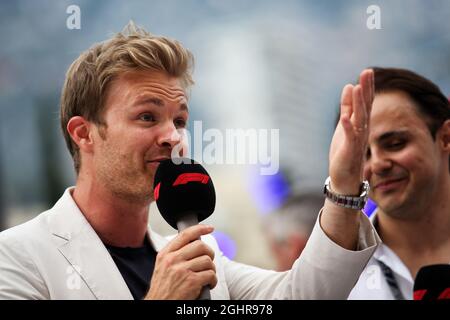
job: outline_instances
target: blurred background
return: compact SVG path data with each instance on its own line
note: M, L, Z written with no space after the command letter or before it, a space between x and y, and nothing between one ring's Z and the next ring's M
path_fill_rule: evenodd
M0 7L0 230L22 223L51 207L67 188L75 183L73 166L59 127L59 97L67 68L78 55L94 43L109 38L132 20L152 33L178 39L195 54L196 64L194 75L196 83L191 92L191 122L202 120L203 129L279 129L280 145L279 153L280 171L274 176L262 176L257 165L207 165L216 187L217 205L214 215L207 221L216 227L215 235L224 253L234 260L267 268L278 268L272 248L269 227L274 224L272 215L285 209L287 199L303 195L320 194L327 173L329 144L332 136L341 90L346 83L355 81L360 71L367 66L392 66L412 69L438 84L447 96L450 92L450 29L449 24L450 0L391 0L387 1L341 0L316 1L284 0L210 0L198 1L170 0L128 1L2 0ZM160 217L153 204L150 211L152 228L164 235L175 232ZM66 23L70 15L66 11L71 4L80 7L81 20L80 29L68 29ZM371 4L380 7L381 29L369 29L366 22L372 14L366 11ZM317 215L316 209L308 206L309 214Z

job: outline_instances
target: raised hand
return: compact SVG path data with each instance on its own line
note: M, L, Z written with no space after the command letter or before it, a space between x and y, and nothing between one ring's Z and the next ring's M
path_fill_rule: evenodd
M330 162L329 167L329 174L331 178L331 186L334 191L340 194L349 195L358 195L360 191L360 186L363 179L363 167L364 155L366 151L369 128L369 122L372 104L374 97L374 74L372 69L366 69L360 75L359 83L355 86L348 84L343 89L341 98L340 119L332 140L329 157Z
M330 161L329 168L329 173L331 181L330 185L333 192L342 195L356 196L360 194L360 189L363 178L364 157L366 150L369 131L369 122L372 104L374 97L374 70L368 69L361 72L359 83L355 86L350 84L345 86L342 92L341 102L340 119L331 143L329 157ZM360 219L360 211L339 206L326 200L320 222L323 230L329 238L342 247L353 251L357 248Z

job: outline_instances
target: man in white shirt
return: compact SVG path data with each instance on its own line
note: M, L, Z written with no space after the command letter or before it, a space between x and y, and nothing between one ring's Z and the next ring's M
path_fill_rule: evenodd
M427 79L408 70L388 68L374 68L375 76L375 97L372 109L368 147L364 169L365 177L370 181L371 189L370 195L378 207L371 219L383 242L377 249L350 295L348 299L412 299L414 280L419 269L425 265L450 263L450 176L449 172L450 136L450 107L448 99L443 95L437 86Z
M288 272L263 270L231 261L222 256L210 234L213 230L211 226L199 225L188 228L172 239L164 239L148 228L148 210L153 198L153 178L160 161L171 157L172 150L181 142L181 134L176 130L185 128L189 116L187 92L193 81L191 76L192 54L177 41L152 35L130 24L126 30L82 53L68 69L61 99L61 124L66 143L73 158L77 175L76 186L68 189L54 207L29 222L0 233L0 299L196 299L204 286L210 285L212 299L346 299L357 279L379 242L379 238L368 220L361 211L366 199L367 183L362 180L363 157L368 135L368 123L373 96L373 70L363 70L358 86L344 86L341 104L341 120L331 143L327 200L319 215L310 239L302 255Z

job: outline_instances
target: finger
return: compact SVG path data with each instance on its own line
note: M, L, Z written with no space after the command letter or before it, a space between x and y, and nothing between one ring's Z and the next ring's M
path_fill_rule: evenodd
M372 71L369 69L364 69L360 75L360 84L361 86L365 104L366 108L367 107L371 105L371 95L372 97L371 88L371 77Z
M351 116L353 111L352 110L353 99L352 94L354 86L352 84L348 84L343 88L341 96L341 102L340 115L341 119L342 117L350 119Z
M352 84L348 84L343 88L341 98L340 119L340 123L344 129L345 133L349 136L353 134L353 128L351 124L350 120L353 110L352 103L353 105L353 93L354 87Z
M209 256L205 255L203 255L182 263L182 267L186 269L188 269L194 272L199 272L209 270L216 272L216 267L214 263Z
M202 287L205 286L209 285L211 289L215 287L217 284L217 277L215 271L211 270L207 270L203 271L195 273L196 277L197 277L199 282L202 286Z
M373 103L375 96L375 73L373 69L371 69L371 100L372 102L369 107L368 117L370 117L371 112Z
M169 252L176 251L185 246L191 242L196 240L200 238L200 236L205 235L210 233L215 229L211 226L203 225L197 225L188 228L179 233L174 239L170 241L168 245L162 250L165 252Z
M374 82L374 70L372 69L366 69L367 75L367 88L369 101L366 101L367 118L370 119L370 115L374 98L375 91Z
M362 131L366 126L366 115L365 104L362 91L361 85L358 84L354 89L353 92L353 113L351 121L354 128L358 131Z
M182 248L177 251L178 255L179 256L180 256L182 260L190 260L196 257L202 256L204 255L208 256L213 260L215 255L214 251L206 244L202 241L201 240L197 240L188 244Z

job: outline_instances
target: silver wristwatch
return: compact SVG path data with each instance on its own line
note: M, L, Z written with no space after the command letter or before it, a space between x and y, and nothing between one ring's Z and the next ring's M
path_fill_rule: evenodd
M324 193L327 199L328 199L333 203L339 206L359 210L363 209L367 201L370 188L368 181L366 180L363 181L360 190L360 196L354 196L340 195L335 193L331 190L330 183L331 180L329 176L325 181L324 189Z

